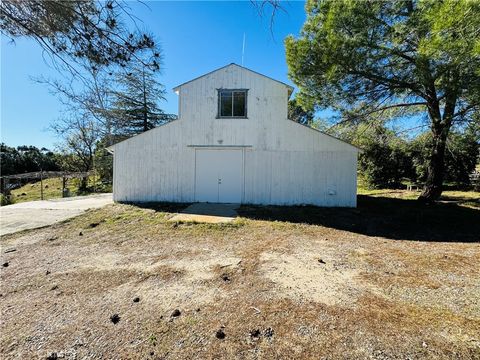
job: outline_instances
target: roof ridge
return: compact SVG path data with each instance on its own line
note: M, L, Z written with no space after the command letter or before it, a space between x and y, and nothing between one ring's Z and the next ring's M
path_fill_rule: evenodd
M287 84L281 81L275 79L268 76L255 71L251 69L237 64L233 62L226 65L220 67L190 80L185 82L178 85L173 88L174 91L180 87L186 84L197 80L203 77L211 74L217 71L221 70L225 68L233 65L251 72L258 75L262 76L271 80L279 83L285 86L293 91L294 90L293 86Z

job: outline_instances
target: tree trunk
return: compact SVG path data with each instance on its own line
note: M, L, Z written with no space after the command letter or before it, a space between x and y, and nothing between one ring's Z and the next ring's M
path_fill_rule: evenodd
M458 71L454 69L448 72L451 83L445 90L445 104L443 114L443 118L440 109L440 103L437 96L433 80L429 76L428 83L430 87L426 89L430 100L427 100L427 108L432 124L431 128L433 137L433 144L429 160L427 171L427 179L423 190L418 200L425 203L430 203L440 198L442 191L445 168L445 157L446 143L449 131L452 125L458 94Z
M144 116L143 123L143 131L145 132L149 130L148 117L147 99L146 96L146 85L145 72L145 68L143 68L143 73L142 71L143 77L143 118Z
M84 191L86 191L88 186L88 177L82 177L80 183L79 190Z
M446 143L449 127L437 124L432 130L433 136L433 144L429 160L427 171L427 179L423 190L418 200L425 203L430 203L436 200L441 196L444 177L445 163L445 155Z
M143 132L145 132L149 130L148 121L148 115L146 110L144 107L143 114L143 118L144 116L143 123Z

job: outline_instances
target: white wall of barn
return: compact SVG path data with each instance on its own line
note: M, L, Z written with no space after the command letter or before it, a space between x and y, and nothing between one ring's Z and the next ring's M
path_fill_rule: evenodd
M114 201L158 201L191 202L195 200L195 146L237 146L244 151L244 188L242 198L242 203L265 204L313 204L323 206L356 206L356 168L358 149L336 139L287 119L288 87L283 84L236 65L230 65L179 87L179 119L115 145L114 150ZM217 119L218 99L218 88L248 88L247 119Z

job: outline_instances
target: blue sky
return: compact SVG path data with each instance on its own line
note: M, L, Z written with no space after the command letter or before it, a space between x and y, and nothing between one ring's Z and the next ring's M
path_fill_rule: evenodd
M305 18L304 3L299 1L290 1L285 4L286 12L277 13L272 33L270 29L270 18L267 13L261 18L250 1L175 2L147 1L148 7L136 2L129 3L133 13L144 22L140 25L153 34L161 43L164 59L163 72L160 79L167 89L167 102L161 105L166 112L177 113L177 96L170 90L175 86L231 62L241 64L243 33L246 39L244 66L279 80L294 85L288 80L283 40L289 34L298 35ZM30 145L41 147L53 148L58 139L48 129L50 123L59 117L62 108L57 98L50 94L46 86L33 82L30 78L40 76L55 77L59 74L44 61L41 49L34 41L26 39L16 39L16 45L9 44L9 39L2 37L1 44L1 141L11 146Z

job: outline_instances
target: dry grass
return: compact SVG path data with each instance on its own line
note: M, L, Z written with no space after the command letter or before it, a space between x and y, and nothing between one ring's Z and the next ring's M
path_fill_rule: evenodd
M8 262L10 266L1 268L1 330L0 351L2 358L43 358L53 352L71 357L195 359L199 358L238 359L279 358L291 359L398 358L445 358L480 359L480 246L474 241L479 225L473 224L444 243L436 234L427 242L428 235L420 236L418 223L415 231L398 232L395 226L391 233L377 223L380 214L401 221L391 208L413 209L398 200L389 205L379 199L363 197L357 209L276 208L241 208L242 217L230 224L216 225L167 222L178 207L172 204L143 205L112 205L51 227L7 236L2 239L2 263ZM479 214L478 210L450 204L440 204L437 212L443 221L469 221ZM432 219L425 209L421 219L430 227ZM217 339L215 333L222 328L226 339ZM109 320L114 313L121 317L116 325ZM170 317L174 309L182 311L179 317ZM4 253L3 249L15 247L16 252Z
M440 202L449 203L453 203L475 208L480 209L480 192L476 191L447 190L444 190L440 199ZM364 187L358 187L358 195L365 195L377 197L384 197L411 200L417 199L421 192L420 190L409 191L401 189L368 189Z
M41 200L41 181L33 181L11 191L12 200L14 203L18 203L32 201ZM43 180L43 199L45 200L57 198L62 198L62 178L49 178ZM70 191L70 196L83 195L86 193L79 192L79 187L81 180L76 178L72 179L68 179L66 188ZM90 176L88 180L88 186L93 187L94 185L94 177ZM100 183L97 178L97 187L100 187Z
M11 191L11 195L14 203L33 201L41 199L41 181L34 181L36 182L31 182ZM61 198L62 196L62 178L51 178L43 180L43 191L44 199ZM72 194L75 194L76 188L71 180L68 187Z

